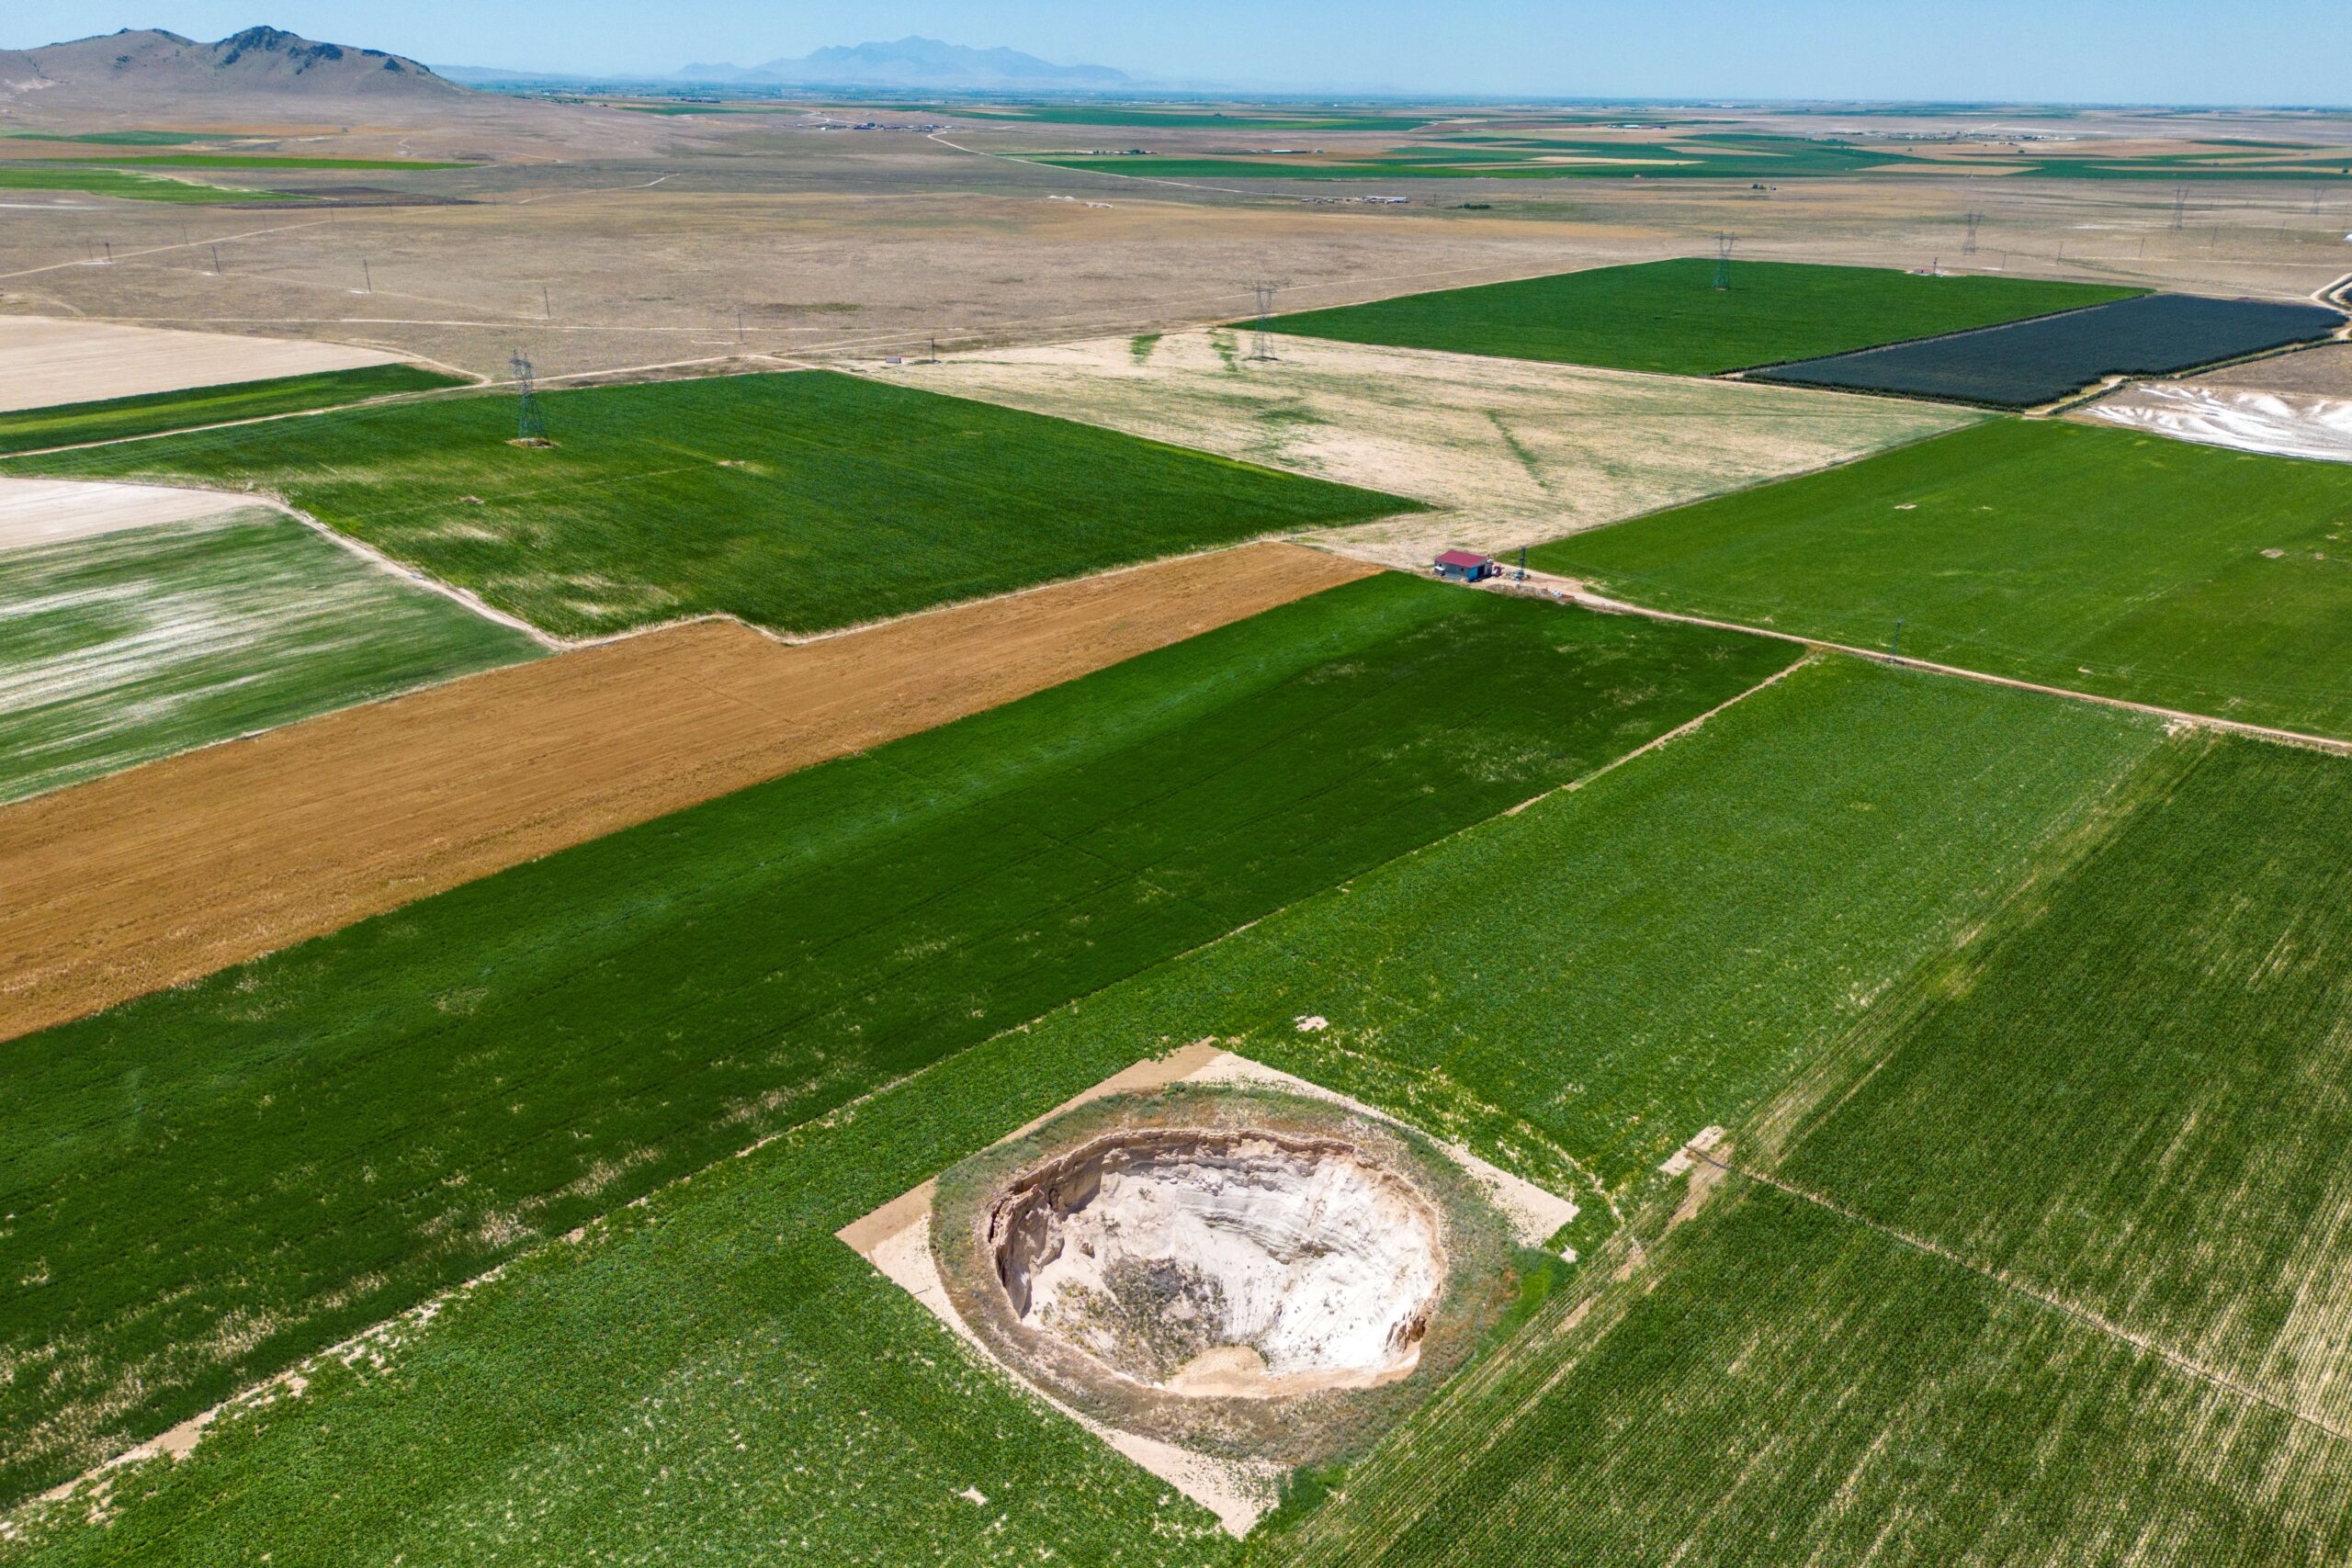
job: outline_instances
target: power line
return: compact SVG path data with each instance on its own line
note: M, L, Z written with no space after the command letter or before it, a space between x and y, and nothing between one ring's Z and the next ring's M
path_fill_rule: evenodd
M510 370L517 389L517 443L527 445L548 445L545 423L536 395L534 366L518 346L510 359Z

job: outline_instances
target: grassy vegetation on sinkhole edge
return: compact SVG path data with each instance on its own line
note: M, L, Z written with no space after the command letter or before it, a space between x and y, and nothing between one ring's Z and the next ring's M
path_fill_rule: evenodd
M593 636L699 614L724 613L786 632L826 629L1260 536L1420 510L1420 503L1159 444L1114 431L832 372L812 371L541 392L549 448L516 445L517 412L510 397L456 397L347 411L250 430L200 432L113 447L15 459L4 470L74 478L148 477L276 491L320 520L560 636Z
M2352 465L2254 455L2105 427L2002 418L1831 469L1574 536L1535 550L1531 563L1584 579L1623 599L1866 647L1888 647L1900 620L1903 654L2104 695L2290 728L2352 735Z
M14 1377L0 1386L0 1476L11 1496L40 1488L351 1331L677 1175L1593 769L1786 667L1787 646L1385 576L1349 584L977 716L609 836L176 989L14 1043L1 1055L0 1278L41 1280L0 1328Z

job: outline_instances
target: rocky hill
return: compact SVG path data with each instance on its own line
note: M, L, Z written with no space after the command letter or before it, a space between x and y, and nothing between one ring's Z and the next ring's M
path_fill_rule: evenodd
M414 61L379 51L314 41L274 28L255 27L208 44L159 29L132 29L23 51L0 51L0 106L42 110L128 107L136 100L168 103L194 100L286 97L317 100L446 100L469 92Z

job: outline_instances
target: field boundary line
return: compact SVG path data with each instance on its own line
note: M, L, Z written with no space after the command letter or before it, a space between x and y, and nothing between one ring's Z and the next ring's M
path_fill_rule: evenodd
M1498 817L1515 817L1553 795L1577 792L1624 764L1700 729L1706 722L1767 688L1819 661L1818 650L1811 649L1754 684L1693 717L1590 771L1501 812Z
M1550 590L1563 601L1598 613L1628 615L1744 633L1870 660L1889 667L1913 670L2097 705L2187 725L2341 755L2352 755L2352 740L2303 732L2087 692L1850 645L1804 634L1647 606L1598 593L1577 579L1529 569L1526 581L1557 585ZM1510 580L1498 580L1498 591L1508 591L1514 585Z
M1932 1256L2034 1303L2161 1359L2187 1374L2345 1442L2352 1444L2352 1428L2342 1427L2116 1322L2099 1313L1965 1258L1947 1247L1863 1214L1830 1199L1772 1175L1716 1159L1707 1152L1692 1150L1693 1159L1723 1172L1741 1176L1872 1231L1924 1255Z

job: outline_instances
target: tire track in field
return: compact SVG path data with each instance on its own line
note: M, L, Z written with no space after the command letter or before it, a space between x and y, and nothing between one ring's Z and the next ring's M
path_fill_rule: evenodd
M2338 1440L2352 1443L2352 1431L2120 1324L2102 1314L1968 1258L1943 1245L1865 1215L1826 1196L1738 1164L1724 1162L1694 1148L1692 1159L1724 1173L1738 1175L1875 1232L1910 1249L1935 1257L2015 1294L2157 1358L2188 1375L2241 1397Z

